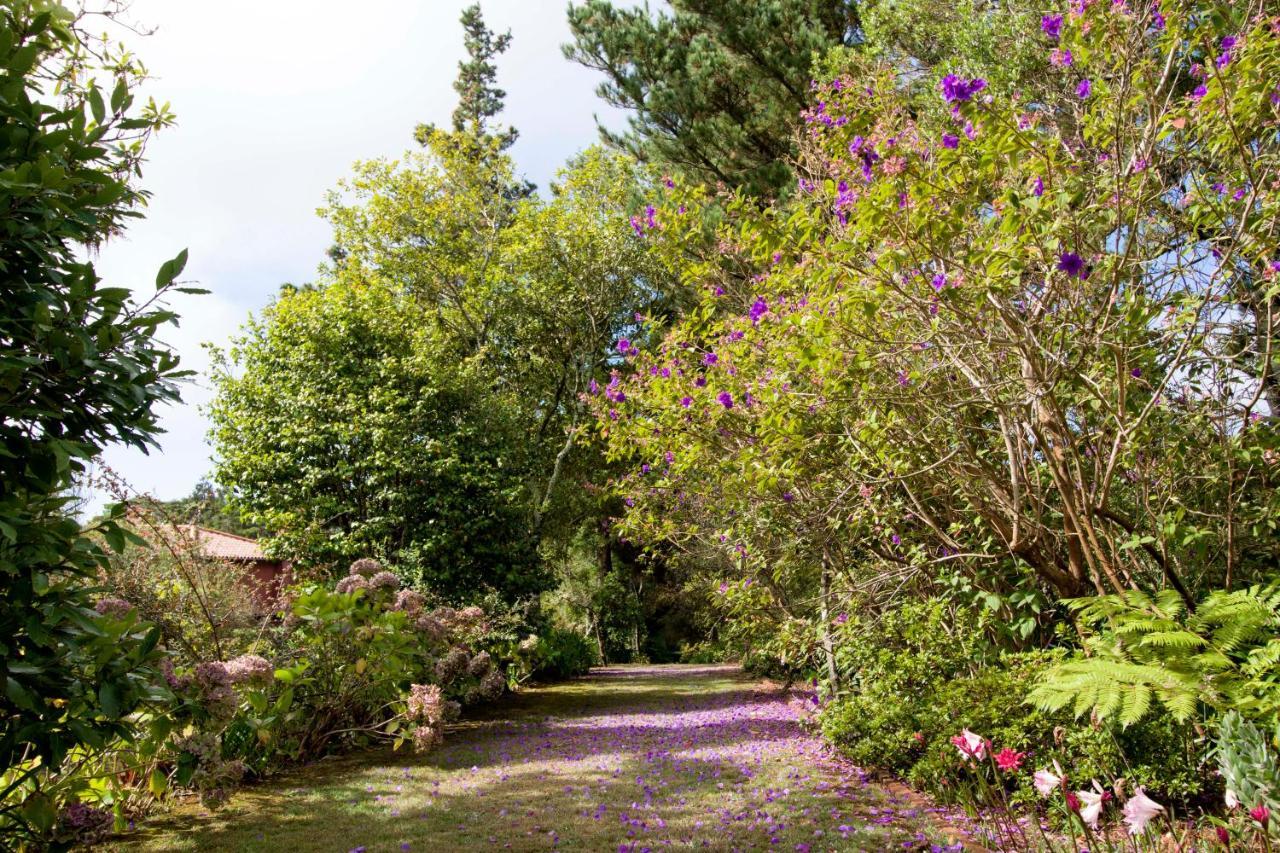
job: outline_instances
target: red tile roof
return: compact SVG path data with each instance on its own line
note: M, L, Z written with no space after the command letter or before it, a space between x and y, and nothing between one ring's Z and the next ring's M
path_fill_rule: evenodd
M193 539L206 556L216 559L249 562L271 560L265 554L256 540L194 525L177 525L184 537Z

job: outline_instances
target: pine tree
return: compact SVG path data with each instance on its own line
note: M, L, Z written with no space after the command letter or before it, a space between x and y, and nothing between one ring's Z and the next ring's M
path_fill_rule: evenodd
M601 128L602 137L610 144L700 182L723 184L761 194L775 193L789 184L797 115L806 108L813 60L835 46L857 42L861 31L857 5L849 0L671 0L672 13L651 14L647 8L617 8L607 0L588 0L569 7L569 24L575 43L563 47L566 57L607 75L597 92L612 105L634 111L628 133L617 134Z
M464 31L464 44L469 58L460 62L458 74L453 85L459 96L459 101L452 115L453 132L489 142L499 151L507 150L518 139L518 130L512 127L503 129L493 127L489 124L504 108L506 92L496 86L496 67L493 60L508 49L511 41L510 31L498 35L485 24L480 5L476 3L464 9L460 18ZM415 139L423 145L436 129L434 125L420 125L415 132Z

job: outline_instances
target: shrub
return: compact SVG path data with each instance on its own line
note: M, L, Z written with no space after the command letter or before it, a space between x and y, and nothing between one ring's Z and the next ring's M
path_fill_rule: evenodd
M596 647L589 639L576 632L553 627L544 632L538 639L535 654L536 664L533 671L535 677L542 679L563 679L585 674L597 661Z

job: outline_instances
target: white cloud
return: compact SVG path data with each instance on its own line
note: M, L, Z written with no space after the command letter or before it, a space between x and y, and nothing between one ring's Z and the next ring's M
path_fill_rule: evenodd
M224 344L250 312L260 310L284 281L309 281L329 244L328 227L314 214L326 194L357 159L397 154L412 145L412 129L420 122L447 123L457 97L451 86L463 51L458 17L465 0L363 0L359 3L288 0L134 0L130 15L139 25L156 29L153 36L128 40L156 78L143 91L171 104L179 124L154 139L141 185L154 194L146 218L103 249L97 265L105 281L149 290L158 265L185 247L191 256L183 277L213 292L209 296L175 298L183 326L165 333L190 368L205 371L204 341ZM595 112L617 125L621 117L593 95L599 76L563 59L559 45L569 40L563 2L491 0L482 4L489 26L513 33L512 49L499 60L499 84L508 91L506 119L522 133L512 153L527 176L543 187L569 155L596 140ZM206 423L197 408L210 397L204 377L184 392L184 404L164 410L162 451L149 456L116 447L104 458L137 488L165 499L183 496L211 468Z

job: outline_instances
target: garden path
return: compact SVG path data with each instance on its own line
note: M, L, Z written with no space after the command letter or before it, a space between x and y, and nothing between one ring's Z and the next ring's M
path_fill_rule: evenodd
M752 679L733 666L604 666L577 680L522 691L450 730L443 746L425 757L385 749L320 762L238 792L223 811L206 815L192 805L138 829L119 849L295 851L599 851L656 852L669 849L810 851L939 849L955 832L938 830L940 812L901 788L877 785L830 753L818 736L804 727L806 699Z

